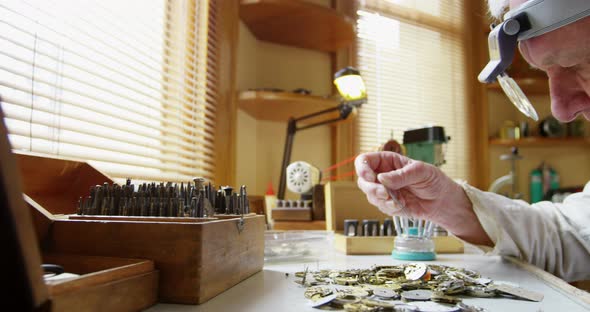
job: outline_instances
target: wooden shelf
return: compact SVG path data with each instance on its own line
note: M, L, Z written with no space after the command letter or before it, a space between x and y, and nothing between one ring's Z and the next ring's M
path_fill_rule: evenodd
M533 94L548 94L549 90L548 79L539 77L537 78L516 78L515 80L519 86L520 86L524 93L528 95ZM500 87L499 83L495 82L487 85L488 89L495 91L502 91L501 87Z
M566 146L590 146L590 138L584 137L569 137L557 138L535 137L528 137L517 140L497 139L490 139L489 143L493 146L502 146L509 147L507 146L530 147L543 147Z
M242 0L240 4L240 17L257 39L291 46L328 52L332 52L351 44L355 37L353 23L350 19L330 8L313 4L300 0Z
M281 121L285 122L291 117L297 117L313 113L339 105L338 101L334 99L317 96L299 94L288 92L256 91L244 91L239 93L239 107L255 118L260 120ZM336 111L332 114L321 115L321 119L337 118L338 112Z

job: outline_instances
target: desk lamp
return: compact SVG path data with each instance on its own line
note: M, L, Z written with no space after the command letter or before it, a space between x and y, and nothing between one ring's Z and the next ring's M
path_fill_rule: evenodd
M278 199L284 199L286 182L285 176L287 167L290 161L294 136L297 131L313 128L322 125L328 124L346 119L355 108L358 108L367 101L366 88L359 71L352 67L346 67L335 73L333 82L336 86L341 98L340 104L334 107L323 110L300 117L296 118L291 117L288 121L287 132L280 177L279 188L277 196ZM301 126L298 126L298 122L311 118L330 113L335 111L339 111L339 117Z

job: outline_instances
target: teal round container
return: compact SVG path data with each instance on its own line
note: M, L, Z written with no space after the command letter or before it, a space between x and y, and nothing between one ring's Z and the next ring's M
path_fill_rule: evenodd
M415 226L408 229L408 234L406 235L397 236L394 241L394 248L392 252L392 256L394 259L411 261L430 261L436 259L435 247L432 238L418 237L418 230Z

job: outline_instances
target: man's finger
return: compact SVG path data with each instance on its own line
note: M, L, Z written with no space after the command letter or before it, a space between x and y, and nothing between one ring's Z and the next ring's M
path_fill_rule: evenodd
M371 165L371 156L370 152L365 154L360 154L355 160L355 169L358 177L360 177L370 182L376 182L376 175L372 166Z
M367 196L382 200L386 200L390 197L387 191L384 186L378 183L369 182L359 177L357 180L357 183L359 187Z
M420 183L426 180L428 174L431 174L431 171L426 169L426 163L415 161L402 168L395 170L389 172L381 173L377 176L378 181L389 189L394 190L400 189L408 186Z
M392 199L384 200L375 198L367 195L367 199L369 203L375 206L382 212L390 216L398 214L402 211L393 203Z

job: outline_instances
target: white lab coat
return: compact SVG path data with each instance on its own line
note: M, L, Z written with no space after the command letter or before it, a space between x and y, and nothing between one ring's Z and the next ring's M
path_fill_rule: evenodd
M567 281L590 280L590 181L584 188L583 192L573 194L567 197L563 203L554 203L546 201L533 204L520 200L513 200L497 194L479 190L465 183L460 183L472 203L475 212L484 229L490 238L495 244L494 248L479 246L491 255L504 255L515 256L559 277Z

